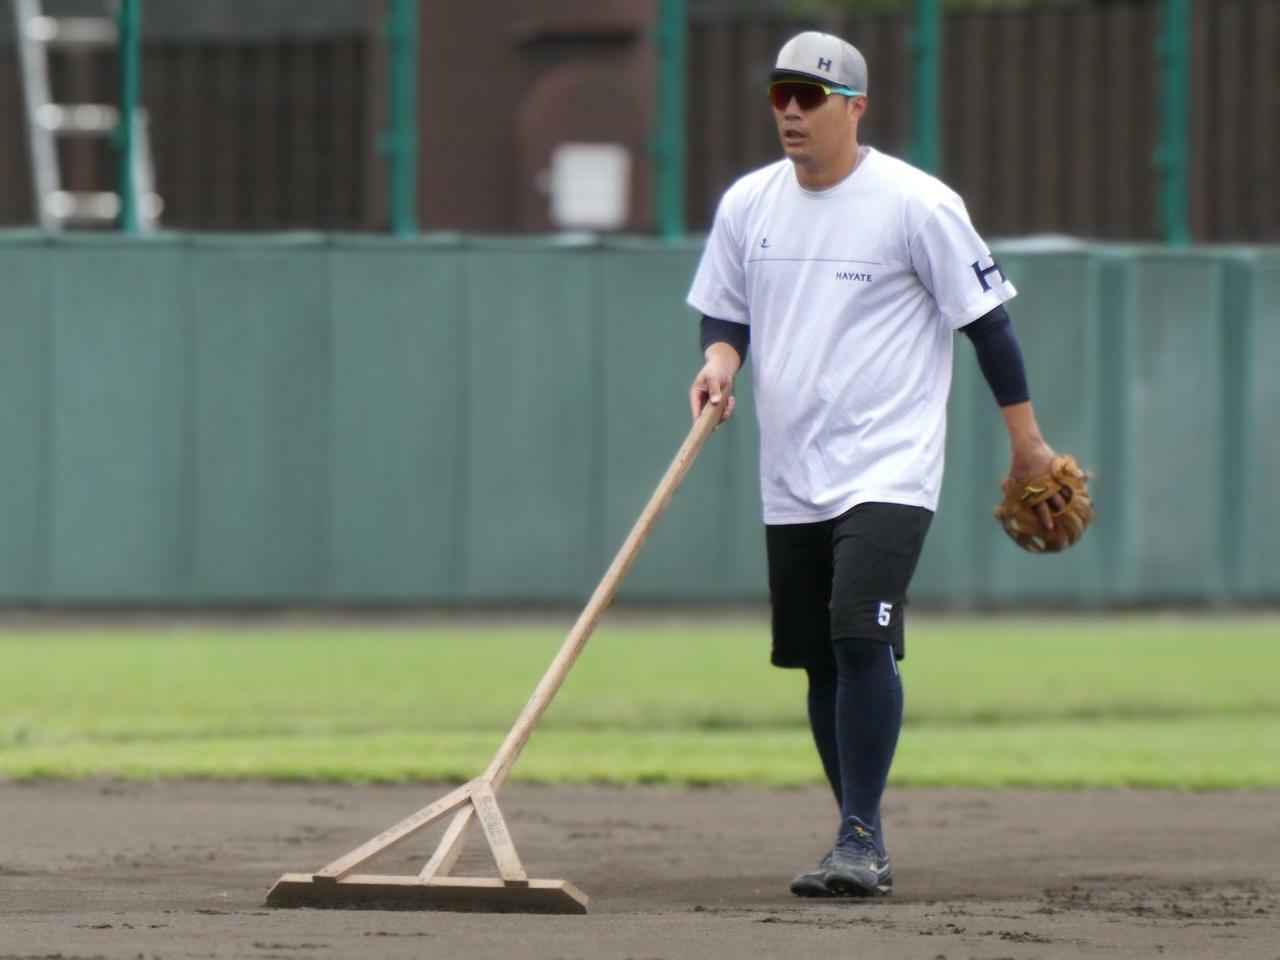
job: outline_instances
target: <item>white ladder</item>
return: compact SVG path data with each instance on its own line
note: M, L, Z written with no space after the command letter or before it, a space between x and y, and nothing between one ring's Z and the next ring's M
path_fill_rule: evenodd
M114 222L121 215L121 197L117 191L70 191L63 189L57 141L65 137L113 137L120 125L120 110L112 104L57 104L52 97L48 54L51 47L107 48L118 47L119 33L116 22L109 17L55 17L44 15L41 0L13 0L37 218L41 227L52 232L68 226L104 225ZM153 164L145 110L135 111L136 148L131 173L139 208L138 224L146 231L155 228L164 204L155 192Z

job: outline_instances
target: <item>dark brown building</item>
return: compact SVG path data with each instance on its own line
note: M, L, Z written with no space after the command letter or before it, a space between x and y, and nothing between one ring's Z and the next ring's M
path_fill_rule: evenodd
M157 182L169 228L231 230L379 230L387 225L384 161L377 144L386 124L385 0L146 0L143 99L150 110ZM641 233L652 229L653 165L649 146L656 127L655 0L422 0L419 220L424 229L535 233L581 221ZM992 236L1050 232L1105 239L1156 239L1157 28L1159 0L1045 0L946 15L942 71L943 177L964 196L979 227ZM690 231L705 230L719 194L736 176L779 155L762 90L777 47L792 33L813 26L842 34L863 49L871 68L872 103L863 139L898 155L908 147L911 127L910 19L903 13L850 13L844 4L798 6L829 11L797 17L786 0L689 0L686 218ZM1272 0L1193 0L1191 216L1195 240L1244 242L1280 241L1280 2ZM31 223L32 203L11 19L0 15L0 226ZM65 100L111 101L115 96L114 57L99 53L64 53L55 60L54 85ZM113 158L104 143L66 144L63 164L71 187L109 186ZM93 8L96 0L45 0L51 9Z
M420 90L422 223L426 227L498 232L511 230L541 232L555 228L552 202L557 189L572 189L556 183L556 163L575 164L573 156L556 156L562 145L613 146L624 156L602 156L596 164L603 179L622 177L626 211L619 228L643 232L651 228L652 178L647 144L653 130L657 80L652 43L656 0L490 0L484 3L426 3L423 8L422 77ZM580 150L580 161L592 170L590 151Z

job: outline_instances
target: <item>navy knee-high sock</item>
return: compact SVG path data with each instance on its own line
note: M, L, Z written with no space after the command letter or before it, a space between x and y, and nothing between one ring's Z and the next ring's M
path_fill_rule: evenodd
M807 700L808 714L814 741L825 773L834 793L837 805L843 808L840 764L836 732L837 675L834 669L809 668L807 672L809 681Z
M875 641L842 640L835 643L838 677L835 712L842 799L841 809L843 818L856 816L876 831L877 844L883 854L883 832L880 821L880 805L901 728L903 708L903 688L891 646Z

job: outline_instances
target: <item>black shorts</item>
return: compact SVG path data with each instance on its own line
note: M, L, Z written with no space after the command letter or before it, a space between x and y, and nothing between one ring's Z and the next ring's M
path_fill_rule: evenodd
M903 620L906 591L917 564L933 514L926 508L879 502L861 503L837 518L814 523L765 526L772 613L772 663L778 667L834 668L833 642L851 639L871 640L892 644L897 660L905 656Z

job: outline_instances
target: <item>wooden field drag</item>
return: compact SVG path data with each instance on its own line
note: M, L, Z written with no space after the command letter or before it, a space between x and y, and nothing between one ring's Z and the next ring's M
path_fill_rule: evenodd
M546 673L485 772L313 874L284 874L267 894L268 905L284 907L312 906L355 907L389 903L404 907L498 911L531 911L579 914L587 911L588 897L564 880L530 880L522 865L495 796L616 593L657 520L667 505L721 416L721 405L707 403ZM354 875L355 870L443 817L454 816L435 852L418 876ZM448 877L464 848L477 819L492 854L501 879Z
M529 880L525 885L511 884L499 878L464 878L442 877L429 880L400 876L354 875L337 882L318 882L310 874L293 873L282 875L269 893L268 904L280 907L307 906L422 909L472 910L484 912L516 912L570 914L586 914L588 898L569 882L560 880Z

